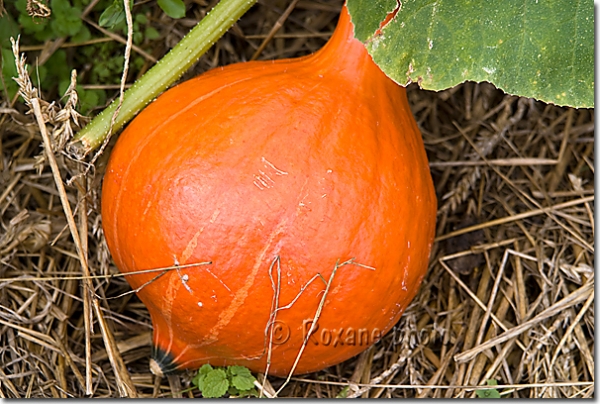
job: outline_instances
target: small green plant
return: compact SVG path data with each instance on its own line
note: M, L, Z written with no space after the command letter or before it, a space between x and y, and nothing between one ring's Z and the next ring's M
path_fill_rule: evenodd
M16 0L0 18L0 97L11 101L17 92L17 86L13 79L16 75L15 59L11 47L10 38L20 37L20 46L38 46L44 42L64 38L70 43L80 43L76 50L67 48L55 50L49 58L40 62L36 53L28 55L29 63L27 68L35 87L42 90L45 95L51 98L63 93L70 83L71 70L75 68L79 72L77 90L79 97L78 111L85 115L104 105L110 94L110 90L99 88L85 88L86 83L99 86L120 84L124 62L123 45L114 41L101 43L87 43L87 41L105 36L95 30L92 33L81 18L82 10L89 6L91 0L54 0L47 2L50 13L44 16L31 16L27 7L27 0ZM92 20L97 19L99 12L101 24L126 37L127 33L122 0L100 0L89 16ZM159 38L160 34L151 24L148 18L151 9L145 5L138 5L133 10L133 43L147 51L151 50L151 42ZM135 77L144 66L145 60L138 54L133 52L129 65L130 77ZM108 22L102 21L119 5L122 18L118 21Z
M500 392L496 389L482 389L480 390L476 390L476 395L477 393L478 398L501 398L501 396ZM490 386L497 386L498 384L497 380L491 379L492 380L487 380L487 385Z
M336 396L336 398L347 398L350 391L350 386L345 386Z
M112 29L119 26L125 22L125 12L122 0L114 0L112 4L106 8L99 18L99 25L105 27ZM158 0L157 5L170 17L176 19L181 18L185 16L186 8L184 2L181 0ZM130 0L130 8L133 8L133 0Z
M217 398L222 397L226 394L239 397L258 396L258 392L254 386L255 378L247 367L239 366L218 367L214 368L208 364L204 364L199 370L196 376L192 379L192 383L202 392L203 397L208 398Z

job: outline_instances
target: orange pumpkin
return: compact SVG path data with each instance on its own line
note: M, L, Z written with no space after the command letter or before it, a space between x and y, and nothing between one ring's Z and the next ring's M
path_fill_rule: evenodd
M206 363L219 366L235 364L276 375L298 374L316 371L348 359L372 345L395 324L416 293L425 274L434 235L436 199L421 135L409 108L404 88L393 82L376 66L360 42L353 38L353 26L344 7L334 36L319 52L296 59L242 63L216 69L168 90L149 106L124 130L111 154L103 184L102 214L105 236L116 265L123 272L178 266L167 271L132 275L126 278L149 310L154 328L153 372L164 373L183 368L196 368ZM298 364L293 365L303 348ZM318 309L318 321L312 325Z

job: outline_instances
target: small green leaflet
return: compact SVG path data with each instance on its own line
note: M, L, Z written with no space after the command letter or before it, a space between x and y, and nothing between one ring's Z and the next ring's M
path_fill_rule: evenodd
M185 16L185 12L186 10L184 2L181 0L158 0L157 2L161 9L170 17L176 19L181 18Z
M231 378L231 384L236 388L241 391L245 390L249 390L253 388L255 379L248 368L240 366L228 366L228 372Z
M202 385L198 387L202 392L203 396L207 398L215 398L222 397L227 391L229 387L229 382L225 371L221 369L214 369L203 378Z
M192 383L197 386L201 386L200 385L203 381L204 377L213 370L212 366L208 364L206 364L201 367L196 375L192 380Z
M112 4L104 10L99 19L99 25L103 27L113 28L123 21L125 18L125 13L122 0L114 0ZM159 7L170 17L176 19L184 17L186 11L184 2L181 0L158 0ZM133 7L133 1L130 0L130 7Z
M349 391L350 387L349 386L345 386L336 396L336 398L347 398Z
M483 389L481 390L476 390L476 393L479 398L501 398L501 396L497 389ZM490 386L497 386L498 382L497 381L492 379L493 380L487 380L487 385Z
M436 90L447 89L467 80L479 82L489 81L507 93L532 98L559 105L588 108L594 108L594 2L587 0L466 0L462 1L424 0L347 0L357 38L365 43L370 54L386 74L402 85L417 81L423 89ZM381 22L399 6L395 16L381 31L381 35L373 36Z
M112 4L104 10L99 19L99 26L106 27L112 29L121 22L125 20L125 13L122 0L114 0ZM130 8L133 7L133 0L130 0Z
M197 386L204 398L217 398L222 397L227 393L233 396L246 396L257 395L254 385L255 377L251 374L250 370L242 366L229 366L226 368L213 368L211 365L207 364L201 367L196 376L192 379L192 383Z

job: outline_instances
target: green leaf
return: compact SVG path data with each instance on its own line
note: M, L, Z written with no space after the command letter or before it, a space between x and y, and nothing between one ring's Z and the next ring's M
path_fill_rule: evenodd
M345 386L336 396L336 398L347 398L349 391L350 387L349 386Z
M143 25L147 24L148 20L146 16L143 14L139 13L135 15L134 21L138 23Z
M48 76L41 86L47 90L51 88L58 82L67 82L67 87L71 82L71 73L70 69L66 68L68 66L67 59L67 52L63 49L59 49L53 53L44 65L48 68ZM61 91L61 96L65 91Z
M181 0L158 0L158 4L163 11L170 17L176 19L181 18L185 16L185 11L186 11L184 2Z
M78 86L77 87L81 112L84 114L88 112L91 109L98 106L100 101L99 97L98 90L84 90Z
M160 37L160 35L158 31L154 28L150 26L147 26L144 32L144 36L149 40L154 40Z
M122 0L114 0L112 4L104 10L99 19L98 24L103 27L113 29L120 24L125 21L125 17L126 18ZM130 8L133 8L133 0L130 0Z
M110 28L111 29L125 19L125 13L122 7L120 9L117 5L113 4L105 9L101 15L99 19L99 25L103 27Z
M201 390L203 397L208 398L215 398L222 397L227 391L229 387L229 381L226 372L222 369L214 369L207 374L206 374L199 385L199 389Z
M235 395L238 397L252 397L250 396L258 397L259 395L258 390L255 388L251 388L253 389L238 391L237 395L236 393Z
M195 377L192 379L192 383L198 387L198 389L200 385L204 379L206 375L212 371L213 367L209 364L206 364L201 367Z
M13 18L9 13L4 13L0 18L0 46L6 48L11 48L10 38L12 37L16 39L19 34L19 26Z
M385 19L386 15L394 10L397 4L397 0L347 0L347 7L352 17L352 21L355 26L355 37L364 42L369 39L380 26L381 22Z
M231 384L235 387L241 391L253 389L254 385L255 378L252 374L248 368L241 366L228 366L227 371L231 377Z
M12 99L18 90L18 86L12 78L17 76L17 72L14 55L10 49L0 48L1 56L1 60L0 60L2 69L3 81L6 86L5 89L3 85L1 80L0 83L0 87L7 91L8 99Z
M479 398L501 398L501 396L497 389L487 389L485 390L476 390L476 393ZM487 380L487 385L490 386L497 386L498 384L497 380L492 379L491 380Z
M71 6L71 3L67 0L53 0L51 4L54 17L53 18L50 24L54 32L57 37L68 36L75 36L83 26L83 22L80 17L81 13L81 9Z
M52 0L51 5L52 11L55 16L58 15L66 15L70 13L72 8L71 4L69 0Z
M76 34L71 37L71 41L75 43L79 43L87 41L91 39L92 37L91 33L88 28L84 25L79 30Z
M441 90L452 87L467 80L488 81L510 94L535 98L549 103L589 108L594 108L594 13L593 2L586 0L506 0L501 2L489 0L442 1L420 0L405 0L401 2L389 0L347 0L357 38L365 43L368 50L383 71L400 84L418 82L424 89ZM382 28L381 35L374 35L387 14L393 11L398 3L400 7L394 18Z

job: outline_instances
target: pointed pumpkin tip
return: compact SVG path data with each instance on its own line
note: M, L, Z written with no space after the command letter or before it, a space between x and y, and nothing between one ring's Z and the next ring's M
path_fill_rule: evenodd
M172 354L165 351L159 347L153 347L150 361L149 366L150 370L154 375L162 377L171 374L177 370L177 366L175 362Z
M156 376L163 377L164 375L162 370L160 366L156 360L152 358L150 361L149 367L152 374L153 374Z

